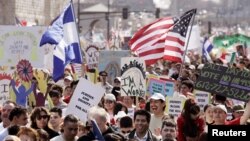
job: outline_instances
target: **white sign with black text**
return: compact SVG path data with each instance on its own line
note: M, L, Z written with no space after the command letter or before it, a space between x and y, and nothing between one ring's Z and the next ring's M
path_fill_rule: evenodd
M71 114L76 115L81 121L86 122L87 120L87 114L89 109L94 106L98 104L103 96L105 92L105 90L100 86L96 85L89 81L84 78L80 78L79 82L75 90L70 102L66 111L66 115Z

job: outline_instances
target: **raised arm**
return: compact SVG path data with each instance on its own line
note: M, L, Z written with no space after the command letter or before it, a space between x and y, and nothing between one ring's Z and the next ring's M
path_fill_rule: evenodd
M13 90L16 96L18 93L19 93L16 88L15 86L15 82L12 78L11 81L11 83L10 83Z
M250 117L250 99L246 105L246 107L244 113L241 117L240 120L240 124L243 125L247 123L247 121Z
M29 96L27 95L31 94L32 90L33 91L35 84L33 82L31 86L32 87L28 88L30 89L25 92L25 96Z

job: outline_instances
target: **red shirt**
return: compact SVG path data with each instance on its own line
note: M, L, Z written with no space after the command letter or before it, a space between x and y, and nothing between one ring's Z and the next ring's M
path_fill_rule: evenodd
M71 97L73 96L71 95L62 100L66 103L69 104Z
M235 118L237 119L234 119L230 121L225 121L225 125L240 125L240 118Z
M186 122L183 117L182 115L178 117L177 122L178 133L177 140L179 141L183 141L187 140L184 138L186 138L183 133L184 133L183 131L184 123ZM196 119L195 122L197 125L198 126L198 130L199 134L203 132L204 132L205 124L205 123L204 119L203 119L199 117L199 118Z

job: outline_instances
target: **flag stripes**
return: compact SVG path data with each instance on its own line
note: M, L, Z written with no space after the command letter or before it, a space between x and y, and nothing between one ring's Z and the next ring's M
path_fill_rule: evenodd
M166 18L162 18L152 23L145 26L138 31L132 38L129 43L132 51L136 53L141 59L145 61L147 65L155 63L157 60L163 57L164 47L164 40L167 35L168 34L166 34L173 25L178 21L176 18L168 17Z
M183 59L186 36L189 24L190 24L192 18L196 13L196 9L191 9L193 10L188 11L183 15L181 17L179 21L175 24L171 30L170 29L167 36L165 39L165 47L164 54L163 58L166 60L175 62L179 62L182 63L183 61Z

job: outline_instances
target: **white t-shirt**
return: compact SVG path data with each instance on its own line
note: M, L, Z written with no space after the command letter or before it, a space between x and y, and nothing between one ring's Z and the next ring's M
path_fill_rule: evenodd
M64 135L60 135L55 137L51 139L49 140L51 141L66 141L63 136ZM77 141L78 137L76 136L74 140L75 141Z
M134 118L135 106L132 106L132 108L128 108L127 107L128 111L127 115L133 119Z
M150 131L153 133L155 132L155 129L160 128L161 130L162 123L162 119L164 115L160 117L156 117L154 114L151 114L151 118L149 126Z
M3 127L3 122L1 122L0 125L0 131L1 131L6 128Z
M9 135L8 132L7 128L3 128L5 129L1 130L0 135L0 141L3 141L5 137Z

